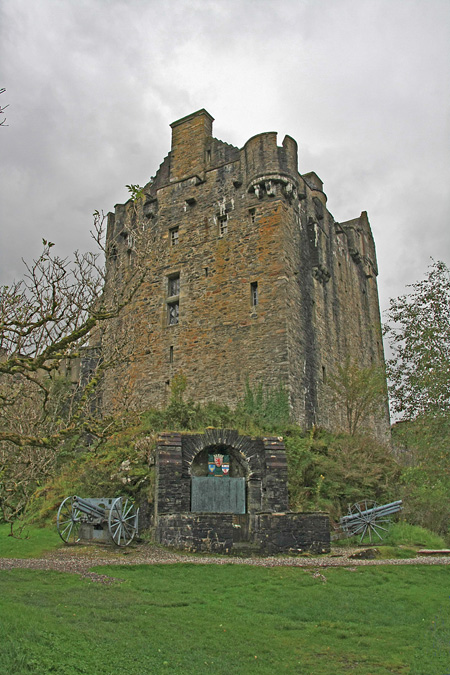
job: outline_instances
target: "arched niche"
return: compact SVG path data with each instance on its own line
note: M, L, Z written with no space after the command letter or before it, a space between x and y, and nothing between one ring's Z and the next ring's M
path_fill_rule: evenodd
M214 443L206 446L196 454L190 465L191 481L191 511L195 513L212 513L245 514L247 510L247 488L248 464L243 456L231 445Z
M207 470L208 455L210 450L214 450L213 454L225 450L230 454L231 474L228 478L245 480L245 513L270 512L282 512L288 510L287 477L287 467L284 446L281 438L275 437L258 438L241 435L235 430L209 428L202 434L182 434L170 432L159 435L156 457L155 510L156 519L161 514L190 512L192 505L192 479L216 480L208 475Z
M249 470L248 463L243 455L232 446L220 444L215 444L207 446L198 452L194 458L190 466L190 471L191 477L208 476L210 472L208 467L210 462L211 456L221 455L229 458L229 467L228 476L234 478L248 478Z

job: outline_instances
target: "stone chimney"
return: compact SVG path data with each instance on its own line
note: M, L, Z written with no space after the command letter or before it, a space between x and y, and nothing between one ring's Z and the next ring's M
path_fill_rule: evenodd
M207 140L212 137L212 128L213 118L204 108L176 121L171 124L172 132L172 139L170 173L170 180L175 181L191 177L196 175L201 176L205 168Z

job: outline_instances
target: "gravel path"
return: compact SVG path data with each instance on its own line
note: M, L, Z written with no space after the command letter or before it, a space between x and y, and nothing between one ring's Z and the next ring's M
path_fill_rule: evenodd
M320 570L332 567L343 567L353 570L360 566L387 565L450 565L450 557L434 556L425 556L407 559L367 560L349 558L358 549L349 549L344 552L340 550L330 555L318 557L245 557L193 555L165 550L148 544L141 544L129 549L109 550L105 547L93 546L65 547L49 554L43 558L18 559L14 558L0 558L0 570L18 569L47 570L75 573L94 582L113 583L119 579L112 576L96 573L89 570L99 565L141 565L185 563L222 565L231 564L241 564L265 567L287 566L292 567L312 568L315 575L321 577Z

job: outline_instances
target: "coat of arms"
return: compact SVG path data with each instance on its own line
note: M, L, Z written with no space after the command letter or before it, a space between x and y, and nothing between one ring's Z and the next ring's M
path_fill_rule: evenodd
M228 475L230 466L229 463L229 455L226 455L218 453L209 454L208 459L208 475L221 476Z

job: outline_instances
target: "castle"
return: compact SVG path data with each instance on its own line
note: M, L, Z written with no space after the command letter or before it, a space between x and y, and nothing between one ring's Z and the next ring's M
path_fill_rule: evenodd
M314 172L299 174L296 141L287 135L279 147L275 131L255 135L240 149L212 137L212 116L204 108L171 124L173 146L152 180L142 189L142 198L115 206L115 214L108 214L106 293L113 293L122 276L113 274L120 260L131 267L137 262L139 242L146 241L146 277L129 305L108 324L101 337L101 354L109 360L117 347L122 357L106 373L101 395L106 412L126 406L137 411L167 404L173 377L182 371L188 383L187 395L200 402L215 401L232 405L243 395L246 380L275 388L281 384L288 390L293 419L304 426L318 425L333 429L344 428L344 410L327 396L327 382L349 355L361 367L384 364L377 285L377 266L374 242L366 212L348 222L336 222L328 209L322 181ZM373 424L379 437L389 433L388 409Z

